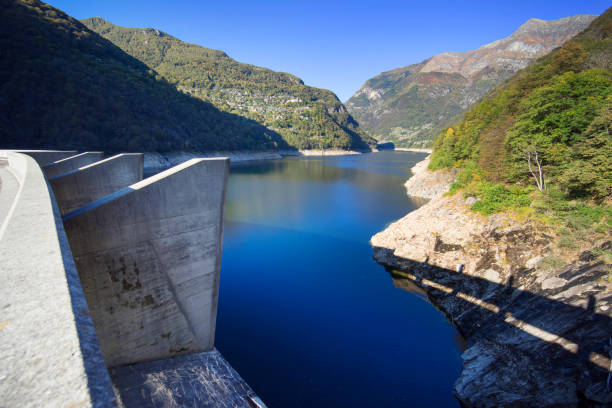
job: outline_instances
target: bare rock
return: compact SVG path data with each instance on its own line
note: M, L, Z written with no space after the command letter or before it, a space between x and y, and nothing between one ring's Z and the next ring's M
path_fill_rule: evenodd
M448 191L449 185L456 179L457 173L457 169L447 170L438 170L433 172L428 170L428 166L430 161L430 155L427 158L417 164L411 169L413 176L408 179L405 184L406 189L409 196L427 199L433 199L438 198Z
M471 211L465 200L457 196L439 196L394 223L371 239L375 259L390 270L402 270L404 274L391 274L397 287L416 286L424 290L428 297L453 323L466 339L468 349L461 355L464 362L463 371L455 386L456 394L464 407L592 407L609 406L612 398L606 384L610 367L612 324L612 286L606 278L612 273L611 266L586 255L558 270L538 269L542 259L549 251L555 240L546 229L533 222L520 222L502 215L483 217ZM457 273L457 265L463 265L461 273Z

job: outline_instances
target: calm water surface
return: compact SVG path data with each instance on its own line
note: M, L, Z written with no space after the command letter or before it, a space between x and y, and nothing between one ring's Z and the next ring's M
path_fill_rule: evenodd
M461 363L456 331L437 310L420 296L395 287L390 275L372 259L369 237L418 206L406 196L403 185L413 165L423 158L425 154L406 152L379 153L331 158L288 158L245 165L231 169L228 188L216 339L216 346L270 408L283 407L459 407L452 393L454 382L460 373Z

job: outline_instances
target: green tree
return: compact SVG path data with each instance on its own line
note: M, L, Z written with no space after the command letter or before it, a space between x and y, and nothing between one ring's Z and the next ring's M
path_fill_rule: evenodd
M528 98L524 98L519 107L519 114L514 124L508 132L506 145L509 161L509 180L524 180L529 177L528 165L525 157L531 152L532 158L537 151L545 171L553 178L559 175L567 164L571 162L574 154L573 146L587 137L586 130L604 104L608 95L612 94L612 76L609 72L598 69L593 69L579 73L569 72L552 78L549 84L536 89Z

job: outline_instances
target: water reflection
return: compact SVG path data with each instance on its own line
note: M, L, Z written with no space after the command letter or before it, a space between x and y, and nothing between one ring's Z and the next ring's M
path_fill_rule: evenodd
M415 154L409 161L392 153L379 153L366 155L335 158L309 158L303 159L291 158L275 161L257 163L233 168L229 186L226 213L226 220L246 222L310 232L365 242L376 232L371 226L378 225L383 227L389 222L399 218L418 206L418 201L407 197L401 186L410 173L409 168L423 155Z
M452 338L456 332L430 304L393 287L384 269L372 260L371 236L416 207L415 203L406 197L403 185L411 167L424 156L403 151L336 158L292 158L233 167L229 178L217 327L216 346L270 407L372 407L458 407L453 392L453 384L459 373L461 362Z

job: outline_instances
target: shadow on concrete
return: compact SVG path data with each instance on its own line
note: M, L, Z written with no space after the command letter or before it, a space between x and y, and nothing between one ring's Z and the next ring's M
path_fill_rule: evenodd
M483 386L517 394L518 399L545 392L552 386L575 384L574 392L579 401L611 402L610 366L612 323L609 313L612 296L601 281L610 274L610 267L601 262L574 263L563 268L557 276L567 281L561 286L543 291L532 275L533 270L522 270L509 277L506 282L497 282L412 260L395 257L392 265L385 265L396 286L413 292L415 286L423 289L431 302L441 310L466 339L468 349L464 355L464 371L455 388L461 398ZM386 248L374 247L374 251L392 251ZM486 377L496 384L482 384ZM515 383L517 377L523 378L522 384ZM468 384L476 378L476 384Z

